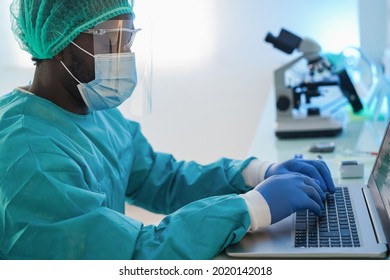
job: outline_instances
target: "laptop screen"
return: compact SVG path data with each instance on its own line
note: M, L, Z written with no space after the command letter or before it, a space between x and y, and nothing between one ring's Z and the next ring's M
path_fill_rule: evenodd
M375 165L372 171L372 174L386 209L389 214L390 212L390 132L388 128L383 140Z
M388 243L390 244L390 122L389 122L385 133L382 142L375 164L372 170L371 175L368 182L368 187L370 188L372 196L374 200L376 209L377 209L386 238Z

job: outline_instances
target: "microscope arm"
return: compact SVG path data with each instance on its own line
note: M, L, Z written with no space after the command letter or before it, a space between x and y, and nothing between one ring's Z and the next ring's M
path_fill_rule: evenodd
M305 58L303 55L285 65L281 67L274 71L275 96L276 100L277 113L277 117L291 117L293 108L294 107L293 102L293 92L292 88L286 87L285 82L285 72L288 70L300 60Z
M309 64L317 61L322 58L320 55L321 49L320 45L315 41L309 38L303 38L297 50L302 53L303 53L303 57L307 59Z
M320 45L315 41L309 38L302 38L284 29L283 28L277 38L270 33L267 34L265 41L271 43L276 48L288 54L293 53L295 49L302 55L287 64L281 67L274 72L274 77L276 98L277 114L278 117L284 117L288 118L291 117L294 106L294 94L292 89L286 85L285 72L293 67L296 63L302 59L307 60L308 67L311 75L315 73L315 71L321 72L325 68L329 70L331 66L320 56L321 49Z

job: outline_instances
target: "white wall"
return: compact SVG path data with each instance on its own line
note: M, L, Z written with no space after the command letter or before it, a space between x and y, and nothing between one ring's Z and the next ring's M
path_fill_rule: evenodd
M383 55L384 50L387 46L387 34L388 30L387 21L387 15L388 11L387 6L387 0L359 0L359 27L361 39L361 47L364 52L376 63L381 63ZM378 36L379 33L383 36Z
M0 94L2 94L10 91L17 85L23 85L31 81L34 68L29 55L25 52L21 51L11 31L11 25L9 11L9 6L12 0L0 1L0 33L3 37L2 43L0 45Z
M272 82L273 70L290 60L290 56L284 54L264 42L265 34L270 31L277 34L282 26L303 37L307 36L318 40L325 50L338 52L346 46L359 44L357 12L357 0L323 0L319 1L303 0L202 0L193 1L169 0L163 1L163 7L158 7L161 17L155 15L154 24L168 39L155 42L155 72L152 114L139 119L143 124L144 131L157 150L172 151L178 158L195 159L205 162L210 161L222 156L241 158L247 155L258 119L265 99L269 93ZM187 50L188 54L193 59L199 51L199 60L189 60L185 64L180 63L183 58L183 53L178 54L179 58L171 57L169 61L164 59L165 52L171 48L179 52L182 45L196 45L194 52ZM183 43L183 29L188 31L191 36L186 36ZM199 41L204 42L204 50L199 49ZM199 28L202 32L194 32L194 25ZM145 3L155 3L159 1L146 0ZM139 0L136 9L141 10L141 4ZM158 50L161 44L164 51ZM139 14L138 19L144 16Z
M357 0L294 0L135 0L137 17L135 24L142 28L142 23L153 21L154 51L153 114L134 118L142 123L144 132L156 150L174 153L178 159L192 159L202 162L208 162L223 156L238 158L243 158L247 155L258 119L265 99L270 92L273 70L292 59L263 41L267 32L278 34L282 26L300 36L313 38L323 46L324 51L340 52L342 48L351 45L358 46L359 42ZM12 37L0 46L1 55L0 67L1 77L0 92L4 93L16 86L28 83L32 77L33 69L27 55L21 56ZM8 15L0 14L0 32L5 36L11 37ZM0 1L0 13L7 12L10 0Z

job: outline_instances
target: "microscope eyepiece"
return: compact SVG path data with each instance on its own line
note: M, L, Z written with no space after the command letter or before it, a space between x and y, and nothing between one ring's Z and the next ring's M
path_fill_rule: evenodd
M270 33L267 33L266 38L265 36L265 41L270 43L276 48L288 54L291 54L294 50L298 48L302 40L300 37L282 28L277 38Z
M265 38L265 41L270 43L275 44L277 41L277 37L273 36L272 34L268 32Z

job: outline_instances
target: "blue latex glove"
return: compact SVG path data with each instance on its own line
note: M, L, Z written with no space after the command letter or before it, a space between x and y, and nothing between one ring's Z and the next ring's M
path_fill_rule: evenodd
M297 173L291 173L289 174L278 175L272 176L265 180L255 188L265 199L270 209L271 217L271 224L275 223L285 218L299 210L308 209L318 216L320 216L322 209L324 209L323 201L326 197L324 192L319 185L319 182L314 179L308 177Z
M318 181L320 186L324 192L335 193L335 185L332 178L331 173L326 163L320 160L310 160L296 159L292 159L281 163L272 164L268 169L265 174L265 179L273 175L282 174L287 174L293 172L302 174L310 177Z

